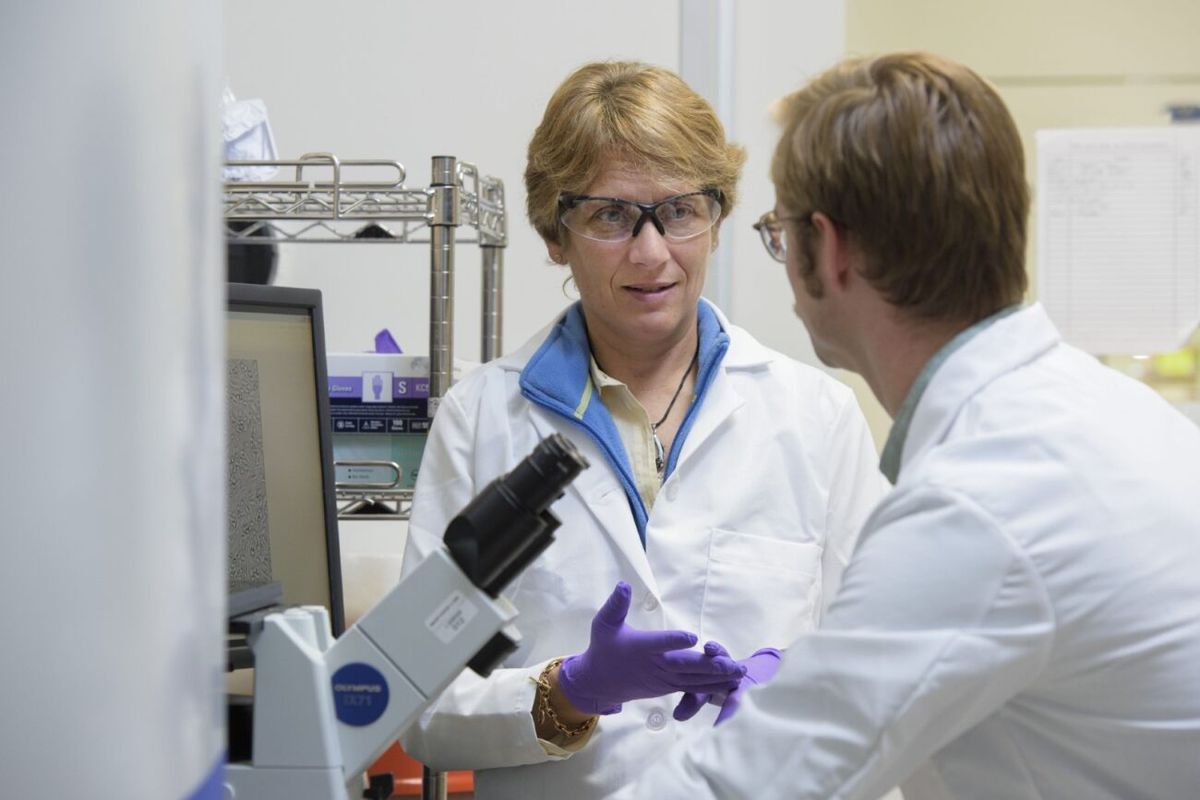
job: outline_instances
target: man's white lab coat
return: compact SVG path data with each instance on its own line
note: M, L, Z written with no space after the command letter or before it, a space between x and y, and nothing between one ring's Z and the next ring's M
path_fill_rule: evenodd
M766 645L782 648L818 622L824 589L839 580L859 528L886 488L865 423L850 391L819 371L772 352L718 316L731 341L672 470L651 509L643 548L626 494L599 447L576 423L527 399L517 381L542 336L517 353L485 365L455 386L440 407L421 467L405 569L438 543L448 520L488 483L512 468L546 436L558 431L573 441L591 463L551 509L563 522L554 543L504 591L518 608L522 647L486 680L465 672L402 741L408 753L438 769L476 769L476 795L487 800L592 800L630 791L636 778L675 741L711 727L717 709L710 706L690 721L677 724L670 715L681 695L625 703L622 713L603 717L589 742L566 760L549 756L537 739L531 715L535 678L548 660L586 649L592 616L620 579L632 584L633 605L627 622L642 629L681 628L721 642L738 658Z
M931 760L905 789L906 797L1117 799L1200 797L1200 430L1148 389L1064 344L1039 305L1000 319L950 356L934 375L912 417L896 488L872 514L823 628L792 646L775 681L749 695L736 718L649 769L636 794L645 800L721 798L874 798Z

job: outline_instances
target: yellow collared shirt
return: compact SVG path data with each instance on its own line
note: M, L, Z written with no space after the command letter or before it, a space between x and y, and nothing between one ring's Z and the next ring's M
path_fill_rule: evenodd
M647 413L625 384L603 372L593 357L589 357L591 378L612 418L628 455L632 467L635 484L647 512L651 509L660 487L659 478L655 461L656 452L650 420Z

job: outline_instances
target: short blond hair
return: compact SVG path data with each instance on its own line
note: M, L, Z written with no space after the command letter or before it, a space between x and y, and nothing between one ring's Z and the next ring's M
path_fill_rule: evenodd
M730 213L737 199L737 185L745 154L741 147L726 141L724 128L710 105L671 70L635 62L594 62L577 69L555 91L529 144L525 179L528 219L540 235L549 242L561 243L564 231L559 222L559 196L584 192L611 161L620 160L658 179L689 182L701 189L716 189L720 194L722 220Z
M775 152L771 172L778 203L790 214L803 216L820 210L845 229L865 256L864 275L891 304L915 316L932 320L974 321L1021 300L1028 281L1024 266L1029 198L1022 147L1016 125L995 88L967 67L931 54L912 52L843 61L779 103L776 111L784 132Z

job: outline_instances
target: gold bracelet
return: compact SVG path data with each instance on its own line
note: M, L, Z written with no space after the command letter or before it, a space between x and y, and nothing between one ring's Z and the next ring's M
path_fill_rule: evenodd
M536 707L539 721L549 721L558 733L569 738L574 738L589 732L596 724L599 716L592 716L574 728L566 726L560 719L551 702L551 687L548 679L551 671L560 666L564 659L560 657L550 661L536 679L532 679L537 685L537 703Z

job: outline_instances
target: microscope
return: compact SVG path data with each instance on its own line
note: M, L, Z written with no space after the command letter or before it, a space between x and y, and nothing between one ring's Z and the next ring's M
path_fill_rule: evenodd
M361 792L357 787L365 770L467 666L484 677L516 647L520 636L512 625L516 612L499 592L552 542L559 520L547 509L588 463L567 438L557 434L545 439L511 471L491 483L450 522L443 536L445 547L433 552L352 627L334 641L325 608L306 606L279 611L255 612L236 621L245 632L255 669L251 754L248 761L226 765L225 800L345 800Z

